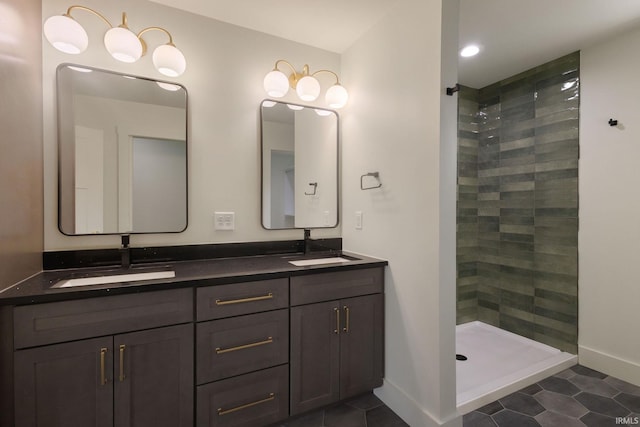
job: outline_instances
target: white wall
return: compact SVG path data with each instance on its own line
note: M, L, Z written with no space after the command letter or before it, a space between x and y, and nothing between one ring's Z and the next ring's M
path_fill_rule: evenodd
M398 3L397 7L344 54L342 59L343 81L350 91L349 107L342 120L343 150L342 166L343 212L343 236L345 249L385 258L389 261L385 283L386 305L386 372L384 386L375 393L411 426L463 425L456 411L455 378L455 243L456 98L444 95L444 85L452 86L457 81L457 1L423 0L407 0ZM376 171L380 173L382 189L360 191L360 175ZM354 211L363 211L363 229L355 230Z
M262 228L260 218L260 171L259 104L266 95L262 87L263 78L278 59L286 59L300 68L307 62L313 71L324 68L340 70L340 57L336 54L223 23L142 0L120 0L108 2L89 0L82 4L96 9L117 25L123 10L128 14L129 27L135 31L150 26L163 26L172 33L175 43L187 57L187 71L175 81L187 87L189 97L189 225L185 233L138 235L132 237L132 246L167 245L296 239L302 239L302 230L267 231ZM70 237L62 235L57 228L57 163L55 89L55 68L61 62L73 62L110 70L166 80L153 68L149 54L133 65L113 60L103 47L102 38L107 27L96 17L80 10L72 13L89 32L89 49L80 55L67 55L57 51L43 39L44 170L45 212L45 250L60 250L82 248L115 247L119 245L119 236L94 236ZM236 231L214 231L213 211L232 211L236 213ZM70 3L60 0L43 0L43 19L66 11ZM167 41L161 32L151 32L144 35L150 50ZM339 228L314 231L313 236L341 236ZM288 94L284 101L296 102L295 94Z
M640 152L640 81L637 76L640 65L640 55L636 54L640 39L640 30L635 30L583 50L581 56L581 94L579 186L580 206L579 254L579 359L581 364L640 385L640 344L636 330L640 322L640 284L636 269L640 252L640 178L639 168ZM610 118L619 119L619 127L610 127L607 122Z

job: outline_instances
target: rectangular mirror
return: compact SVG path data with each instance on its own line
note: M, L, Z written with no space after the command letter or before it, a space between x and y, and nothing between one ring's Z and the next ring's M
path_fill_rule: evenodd
M181 85L121 74L80 65L62 64L57 69L58 136L59 158L59 230L66 235L152 233L181 232L187 227L187 91Z
M338 222L338 116L334 111L266 100L261 105L262 179L262 226L267 229L316 228L327 228L336 227Z

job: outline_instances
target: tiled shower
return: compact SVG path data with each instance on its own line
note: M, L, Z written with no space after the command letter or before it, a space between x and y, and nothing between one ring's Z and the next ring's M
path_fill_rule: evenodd
M577 282L579 111L579 51L478 90L462 86L459 94L457 235L457 324L478 320L538 341L573 354L577 353Z

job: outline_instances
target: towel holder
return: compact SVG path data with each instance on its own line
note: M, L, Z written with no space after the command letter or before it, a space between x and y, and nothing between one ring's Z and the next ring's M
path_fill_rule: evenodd
M379 172L371 172L361 175L360 180L360 184L361 190L368 190L372 189L379 188L383 185L382 184L379 177ZM364 187L364 178L368 176L375 178L378 182L378 185L366 187Z
M316 182L310 182L308 185L313 187L313 191L312 193L304 192L305 195L316 195L318 183Z

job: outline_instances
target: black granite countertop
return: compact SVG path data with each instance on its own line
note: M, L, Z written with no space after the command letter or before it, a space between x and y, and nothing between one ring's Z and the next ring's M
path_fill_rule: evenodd
M387 266L387 261L341 251L340 257L350 258L350 262L315 265L300 267L290 264L290 260L313 259L338 256L334 254L316 253L306 257L300 253L208 259L133 265L129 268L83 268L45 271L37 274L15 285L0 291L0 305L18 305L75 299L187 287L225 284L334 271ZM51 288L59 281L72 278L162 271L173 270L176 276L171 278L101 285L93 285L68 288Z

